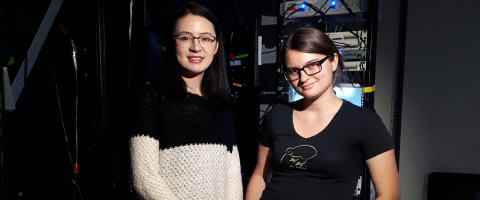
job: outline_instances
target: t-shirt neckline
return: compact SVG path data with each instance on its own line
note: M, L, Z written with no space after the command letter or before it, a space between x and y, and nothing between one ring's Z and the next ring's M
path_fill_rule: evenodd
M314 135L313 135L309 137L305 137L301 135L296 131L293 120L293 114L295 109L295 105L293 106L292 107L290 115L289 114L290 118L291 128L292 128L295 135L306 140L309 139L316 137L318 135L319 135L327 129L337 117L339 113L343 110L344 106L347 102L346 101L342 99L342 104L339 109L335 114L333 118L330 121L325 128L320 131Z

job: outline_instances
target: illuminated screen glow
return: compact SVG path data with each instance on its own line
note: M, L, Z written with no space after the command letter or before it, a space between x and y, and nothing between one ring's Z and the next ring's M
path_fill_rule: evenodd
M351 103L360 107L362 106L362 88L360 87L334 87L334 90L338 98L351 102ZM294 89L290 86L290 102L296 101L302 99L303 97L297 93L296 93Z

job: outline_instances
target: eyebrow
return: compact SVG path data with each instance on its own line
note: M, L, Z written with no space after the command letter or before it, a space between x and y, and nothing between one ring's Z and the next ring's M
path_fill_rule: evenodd
M315 62L320 60L322 59L313 59L309 61L301 67L300 68L298 67L287 67L287 70L294 69L300 69L309 64L313 62Z
M184 34L188 34L193 35L193 33L185 31L182 31L177 34L179 35ZM202 32L204 33L200 33L200 35L214 35L212 33L208 32Z

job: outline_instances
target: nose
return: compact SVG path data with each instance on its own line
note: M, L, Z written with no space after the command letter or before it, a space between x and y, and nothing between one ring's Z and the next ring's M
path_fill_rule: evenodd
M300 70L299 75L299 79L301 82L305 82L309 80L310 76L306 74L304 70Z
M200 39L198 38L194 38L192 41L192 44L190 48L191 51L198 52L202 50L202 48L200 44ZM197 41L195 40L197 39Z

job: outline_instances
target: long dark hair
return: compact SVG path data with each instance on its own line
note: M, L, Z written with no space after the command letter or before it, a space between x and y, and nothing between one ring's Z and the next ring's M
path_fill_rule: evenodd
M173 9L174 13L170 17L169 21L170 25L167 30L162 34L165 42L165 63L160 76L160 90L163 91L163 96L166 98L185 98L188 96L186 92L186 83L182 78L180 72L182 67L178 62L176 57L175 44L172 35L175 28L175 23L178 19L190 14L200 16L205 18L213 24L215 29L215 33L218 38L218 49L216 54L215 54L211 64L205 71L201 84L201 90L204 99L217 103L227 99L230 93L228 81L227 77L226 60L224 49L222 33L220 26L215 17L207 8L197 3L189 2L180 5Z
M345 68L342 57L337 48L331 39L324 33L316 29L312 28L300 28L290 35L287 39L283 45L281 53L281 59L283 67L283 70L286 70L285 58L286 54L289 50L295 50L300 52L321 54L329 56L329 60L333 61L335 52L338 56L338 60L337 67L333 75L334 84L338 83L343 77L343 73L342 73Z

